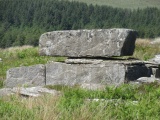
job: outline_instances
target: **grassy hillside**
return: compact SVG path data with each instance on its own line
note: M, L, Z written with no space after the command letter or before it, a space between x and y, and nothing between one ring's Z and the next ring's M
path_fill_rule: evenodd
M129 8L133 9L142 8L151 7L155 7L160 8L160 0L69 0L71 1L75 1L84 2L88 4L92 4L96 5L94 4L101 5L107 5L120 8Z

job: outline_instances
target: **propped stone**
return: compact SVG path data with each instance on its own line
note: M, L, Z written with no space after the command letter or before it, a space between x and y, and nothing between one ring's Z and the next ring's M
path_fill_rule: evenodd
M70 64L54 62L52 63L48 63L46 66L46 85L71 85L69 86L76 85L80 85L85 83L88 84L94 84L111 85L116 85L123 84L125 79L125 66L122 64L113 63L107 62L103 62L99 64Z
M55 90L51 90L40 86L35 86L37 87L29 87L25 88L21 87L8 88L4 88L0 89L0 97L5 96L7 96L17 94L24 97L38 97L45 94L50 94L54 96L58 96L61 95L61 92Z
M5 86L8 87L26 86L44 86L45 84L45 65L39 64L40 65L29 66L25 67L25 66L14 68L9 69L7 72L7 78L5 82Z
M133 30L129 29L95 29L91 30L75 30L57 31L49 32L42 34L40 38L39 43L40 51L39 49L40 55L57 56L77 57L102 57L117 56L121 56L132 55L134 51L137 32Z

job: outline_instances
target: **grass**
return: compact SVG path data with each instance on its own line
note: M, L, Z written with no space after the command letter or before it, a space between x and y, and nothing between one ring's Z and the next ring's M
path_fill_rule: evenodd
M41 97L35 98L23 98L17 95L3 98L0 98L0 116L2 120L11 120L9 119L15 120L19 119L46 120L104 120L109 119L113 120L117 119L121 120L128 119L134 120L135 119L144 119L149 120L151 119L158 120L160 116L159 111L160 113L160 85L156 83L151 84L138 86L128 85L123 85L117 88L112 87L108 87L103 91L96 91L86 90L76 87L71 87L61 86L61 91L64 95L57 97L49 95L45 95ZM92 101L93 98L102 99L98 101Z
M142 8L151 7L155 7L160 8L160 1L158 0L68 0L71 1L75 1L84 2L84 3L96 5L96 4L99 5L106 5L111 6L117 8L124 8L133 9Z

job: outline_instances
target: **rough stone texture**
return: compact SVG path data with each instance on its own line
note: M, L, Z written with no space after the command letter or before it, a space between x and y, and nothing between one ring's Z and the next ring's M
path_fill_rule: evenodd
M104 87L100 85L117 85L115 86L122 84L126 82L135 81L139 78L144 77L151 77L152 75L156 78L160 78L160 72L159 65L151 62L147 62L136 60L125 60L119 59L109 60L107 57L107 60L97 59L67 59L64 63L56 62L52 62L48 63L45 65L38 65L26 67L23 67L13 68L7 71L7 80L5 81L6 85L6 87L29 86L34 86L55 85L81 85L81 87L88 89L98 89L102 87L103 88Z
M40 38L39 43L40 51L39 49L40 55L57 56L77 57L100 57L119 56L132 55L134 51L137 32L133 30L129 29L95 29L91 30L75 30L57 31L49 32L42 34Z
M129 60L101 60L85 59L69 59L65 61L67 62L65 63L57 63L59 62L48 63L46 66L46 84L49 85L51 84L56 85L72 85L79 84L87 88L95 88L91 86L94 86L95 84L100 85L98 84L105 85L117 85L125 83L125 82L134 81L141 77L151 77L152 75L156 78L159 74L158 70L156 65L151 64L143 62L144 61L133 60L127 61ZM153 69L155 69L155 72L153 72ZM156 68L152 68L152 66L154 67ZM90 86L88 85L91 84Z
M45 84L45 66L41 64L38 65L31 66L27 67L23 66L22 67L12 68L7 71L7 78L5 82L5 86L8 87L13 87L26 85L24 86L44 86Z
M70 64L54 62L52 63L48 63L46 66L46 85L75 85L79 84L78 85L86 83L87 84L96 84L113 85L118 85L124 83L125 73L125 66L122 64L112 63L108 62L104 62L100 64Z
M23 87L17 88L17 87L12 89L11 91L14 93L19 94L22 96L29 97L38 97L42 95L48 93L46 94L51 94L55 96L57 96L61 93L55 90L50 90L46 88L40 87L42 86L36 86L38 87L34 87L24 88Z
M38 97L44 94L50 94L55 96L59 96L61 93L58 91L54 90L50 90L46 88L39 86L35 87L31 87L27 88L20 87L8 88L4 88L0 89L0 97L5 96L16 94L21 95L19 96L30 97Z

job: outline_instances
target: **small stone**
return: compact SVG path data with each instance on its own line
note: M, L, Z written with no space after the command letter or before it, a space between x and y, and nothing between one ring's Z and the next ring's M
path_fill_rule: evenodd
M152 83L156 81L156 78L154 77L141 77L137 79L138 82L143 83Z

